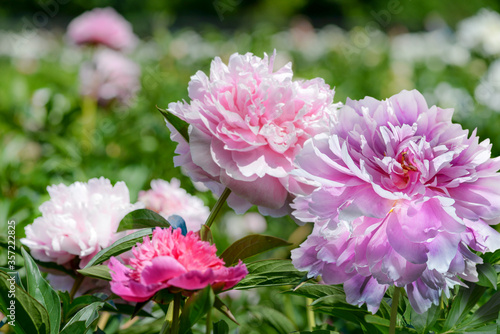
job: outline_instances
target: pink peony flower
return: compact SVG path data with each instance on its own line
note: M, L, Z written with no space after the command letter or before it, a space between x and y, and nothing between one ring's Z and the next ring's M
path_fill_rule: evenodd
M180 181L173 177L170 182L162 180L155 180L151 181L151 190L140 192L138 200L145 204L146 208L154 211L160 214L166 219L173 215L177 215L182 217L186 223L187 229L191 231L198 231L204 223L208 217L210 212L201 199L195 196L188 194L184 189L180 188Z
M297 196L293 204L295 217L302 221L316 223L313 232L301 246L292 252L293 263L298 269L309 271L309 276L321 275L326 284L343 283L348 302L357 305L367 304L369 310L375 313L389 285L404 287L414 310L421 314L433 304L438 304L441 292L449 296L449 289L463 280L477 281L476 265L483 260L473 252L491 252L500 248L500 234L488 225L500 222L500 158L491 159L489 140L480 143L474 131L471 136L457 124L451 122L453 110L433 106L429 108L423 96L416 91L404 91L383 102L368 97L360 101L348 100L346 105L339 111L329 133L319 134L307 142L296 160L300 169L294 173L319 187L310 194Z
M122 218L130 212L143 207L142 203L130 204L129 192L124 182L118 182L113 187L109 180L102 177L92 179L85 183L77 182L67 186L63 184L54 185L47 188L51 199L40 206L42 216L35 219L34 223L25 227L26 238L20 239L22 243L30 248L32 257L45 262L54 262L74 268L69 264L75 259L79 259L79 267L83 268L93 256L103 248L108 246L120 236L115 233Z
M176 165L185 167L193 180L202 182L219 196L226 186L233 191L227 203L239 213L243 213L253 205L258 205L261 213L280 217L288 212L289 188L299 191L300 185L289 177L295 155L308 138L327 129L328 117L336 106L332 104L334 91L320 78L304 81L292 81L291 62L273 73L274 54L269 60L267 55L262 59L248 53L244 55L233 54L226 66L218 57L211 63L210 77L199 71L191 78L188 91L192 102L176 102L169 105L169 111L189 123L189 144L169 125L173 140L179 143L176 152L181 155L173 159Z
M108 7L106 8L96 8L91 11L86 12L76 18L69 24L67 34L70 40L76 44L100 44L116 50L131 50L137 45L137 37L134 35L131 24L126 20L112 8Z
M82 95L86 96L90 96L94 99L99 101L100 104L105 105L111 101L116 99L120 104L127 105L135 97L141 86L140 79L141 71L138 65L118 52L106 49L97 51L92 62L83 64L80 70L80 90Z
M248 274L246 267L241 261L234 267L224 267L224 261L216 256L216 247L208 242L200 241L199 237L190 230L185 237L181 233L181 229L163 229L157 227L153 232L152 241L148 237L144 237L144 242L134 247L132 251L135 257L130 260L131 269L125 266L114 257L110 259L109 267L112 273L111 291L128 301L142 302L152 297L157 291L168 288L176 290L199 290L211 284L216 290L225 290L234 286L244 277Z
M241 238L249 234L256 234L263 233L267 228L267 224L266 220L263 216L258 213L254 212L249 212L245 214L241 215L237 215L232 212L229 212L225 214L223 219L225 224L227 234L231 239L236 240Z

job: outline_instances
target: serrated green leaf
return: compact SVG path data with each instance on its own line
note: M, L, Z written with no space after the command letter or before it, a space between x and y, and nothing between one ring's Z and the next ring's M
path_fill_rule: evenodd
M11 314L7 307L11 307L11 300L15 300L15 326L12 326L15 332L19 334L50 334L50 321L49 316L45 307L18 285L17 284L11 285L10 277L8 274L0 271L0 311L7 315ZM11 286L15 286L15 299L11 299L10 290Z
M50 334L58 334L61 321L61 306L59 297L57 293L42 276L37 266L30 255L23 248L21 249L24 260L26 270L27 292L44 306L48 313L50 324Z
M475 283L482 286L490 287L496 290L497 288L497 282L498 276L497 272L492 264L488 263L484 263L477 265L477 268L479 281Z
M292 245L285 240L271 236L255 234L246 236L236 241L227 248L220 256L226 264L226 266L230 266L238 262L238 260L243 260L247 258L264 252L278 247L282 247Z
M157 213L151 210L147 209L139 209L131 212L126 215L121 221L117 230L117 232L146 228L150 228L159 227L166 228L170 227L170 223L167 220Z
M446 317L442 330L447 331L463 321L463 319L467 316L469 312L476 304L482 296L486 290L486 288L472 283L464 283L468 285L468 288L464 287L460 287L458 292L452 302L450 310Z
M218 322L214 322L213 325L213 334L228 334L229 332L229 327L227 323L223 320L219 320Z
M304 272L300 272L295 269L290 260L265 260L263 261L257 261L246 264L249 274L241 280L235 288L238 289L249 289L259 287L272 286L295 285L299 283L304 275Z
M112 280L109 267L106 265L97 265L86 268L77 270L77 272L84 276L110 281Z
M189 134L188 132L189 124L183 120L164 109L160 108L157 105L156 107L164 117L166 121L168 121L182 136L189 144Z
M179 334L183 334L188 333L193 325L197 322L213 307L215 296L211 286L207 286L206 288L195 293L190 297L187 300L184 306L180 317Z
M260 305L255 306L250 306L249 309L256 318L266 323L273 328L279 333L289 333L297 330L297 329L291 320L283 314L276 309Z
M73 316L60 333L61 334L67 334L84 333L92 324L99 316L99 311L103 306L105 302L94 302L77 312L74 317Z
M103 249L94 256L85 267L84 269L100 264L108 260L113 256L116 256L125 252L129 250L139 242L143 241L144 236L152 236L152 228L147 228L132 233L118 240L108 247Z

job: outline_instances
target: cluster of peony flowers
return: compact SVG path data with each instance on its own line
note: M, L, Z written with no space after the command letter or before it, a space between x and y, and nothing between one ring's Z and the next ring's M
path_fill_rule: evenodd
M181 216L184 220L189 231L198 231L207 219L210 213L208 207L204 205L203 201L198 197L190 195L184 189L180 188L180 181L173 177L170 182L165 181L160 179L151 181L151 190L145 191L140 191L138 200L143 203L149 209L161 214L164 218L168 220L170 216L175 215Z
M129 262L132 268L128 268L115 258L111 258L109 265L112 277L111 290L125 300L129 301L142 302L148 300L159 290L168 289L173 292L190 291L196 291L210 285L217 291L227 290L233 287L244 277L248 274L246 267L241 261L234 267L225 267L223 260L216 256L216 247L208 242L200 240L198 235L190 231L185 236L181 233L181 229L162 229L158 227L153 231L152 239L145 237L143 242L132 249L134 257Z
M169 104L168 111L189 123L189 143L170 125L172 139L179 143L176 150L179 155L174 158L175 166L183 166L194 181L202 182L219 196L226 186L232 191L227 203L238 213L243 213L256 204L262 214L276 216L282 216L289 213L290 191L301 192L303 185L289 177L295 156L306 140L316 134L326 131L330 116L337 106L333 104L334 91L321 79L294 81L290 63L273 72L274 56L268 58L267 54L263 59L248 53L244 55L232 54L227 65L217 58L211 64L210 77L199 70L191 79L188 90L191 102L178 102Z
M315 223L313 232L299 248L292 251L293 264L300 270L307 270L310 277L321 275L326 284L343 283L348 302L357 305L367 304L369 310L375 314L388 287L394 285L405 289L412 307L419 313L426 311L432 304L438 304L441 293L449 294L449 289L457 284L463 284L460 279L474 282L479 280L475 265L483 261L475 252L491 252L500 248L500 234L488 225L499 223L500 214L500 158L492 159L488 139L480 143L474 131L468 138L468 131L451 122L453 110L428 106L423 96L416 91L404 91L383 102L369 97L359 101L349 100L338 112L328 132L322 133L307 141L295 160L299 168L293 174L317 187L311 194L298 194L293 204L295 217L301 221Z
M112 8L97 8L83 14L75 19L69 24L67 32L68 39L73 43L79 45L90 45L99 47L93 57L92 61L82 64L80 71L80 92L82 96L89 97L103 105L108 105L111 101L116 101L122 105L128 105L140 89L140 80L141 70L137 64L125 56L122 52L130 51L137 45L138 41L132 30L131 24L127 21Z

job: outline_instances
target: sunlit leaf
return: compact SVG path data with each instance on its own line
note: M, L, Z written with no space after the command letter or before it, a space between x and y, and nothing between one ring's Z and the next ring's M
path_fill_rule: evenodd
M137 229L159 227L166 228L170 227L170 223L164 218L159 214L151 210L147 209L139 209L131 212L126 215L121 221L118 228L118 232Z
M227 248L220 256L225 262L228 267L238 262L238 260L243 260L247 258L278 247L289 246L291 244L285 240L271 236L255 234L246 236L236 241Z

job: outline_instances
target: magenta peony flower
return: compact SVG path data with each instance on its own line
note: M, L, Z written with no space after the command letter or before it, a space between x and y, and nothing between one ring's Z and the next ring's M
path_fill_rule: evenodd
M181 155L174 159L176 166L184 166L193 180L203 182L215 193L220 195L226 186L233 191L227 203L239 213L243 213L254 204L259 206L260 213L281 216L288 212L288 188L297 191L300 185L289 177L295 155L308 138L327 129L328 117L336 106L332 104L334 92L321 78L304 81L292 81L292 72L290 63L273 73L274 54L269 60L267 55L262 59L248 53L244 55L234 54L230 57L228 65L223 64L220 58L215 58L211 65L210 77L199 71L191 78L188 91L192 102L178 102L169 104L169 111L189 123L189 144L170 126L173 140L179 143L176 152Z
M127 105L135 97L141 86L140 81L141 70L137 64L120 53L106 49L100 50L95 54L92 62L83 64L80 70L80 90L82 95L86 96L90 96L101 104L106 106L110 101L115 100L124 105Z
M153 231L152 241L148 237L144 237L144 242L134 247L132 251L135 257L129 260L132 269L125 266L115 258L111 258L109 265L112 277L111 290L116 294L128 301L142 302L147 300L160 290L168 288L175 290L199 290L211 284L216 290L225 290L232 287L248 274L246 267L241 261L234 267L224 267L224 261L216 256L216 247L208 242L201 241L197 235L190 231L185 236L181 234L181 229L162 229L158 227Z
M154 211L160 214L167 220L172 215L177 215L182 217L186 223L187 229L191 231L198 231L205 222L208 217L210 212L201 199L195 196L188 194L184 189L180 188L180 181L173 177L170 182L162 180L155 180L151 181L151 190L140 192L138 200L145 204L146 208Z
M91 11L86 12L76 18L69 24L67 34L70 40L76 44L101 44L116 50L130 50L136 46L138 38L134 35L131 24L126 20L112 8L108 7L106 8L96 8Z
M292 252L293 263L298 269L309 271L309 276L321 275L326 284L343 283L348 302L356 305L367 304L369 310L375 313L387 288L391 285L405 288L412 306L419 314L438 302L441 293L449 294L449 289L463 280L477 281L476 264L483 262L473 251L480 252L494 251L500 247L500 234L488 225L500 222L500 158L491 159L489 140L480 143L474 131L471 136L457 124L451 122L453 110L428 107L423 96L416 91L404 91L384 101L367 98L360 101L348 100L346 105L339 111L329 133L319 134L307 142L295 161L300 168L295 172L298 177L306 179L319 188L307 195L299 195L293 203L295 217L304 222L314 222L315 226L312 234L300 247Z
M26 238L20 239L22 243L30 248L32 257L45 262L53 262L73 268L69 263L79 257L79 267L83 268L93 256L103 248L108 246L120 236L115 233L121 220L127 213L143 207L142 203L130 204L129 192L124 182L118 182L113 187L109 180L102 177L92 179L85 183L77 182L67 186L63 184L54 185L47 188L51 199L40 206L42 217L38 217L32 224L25 227Z

